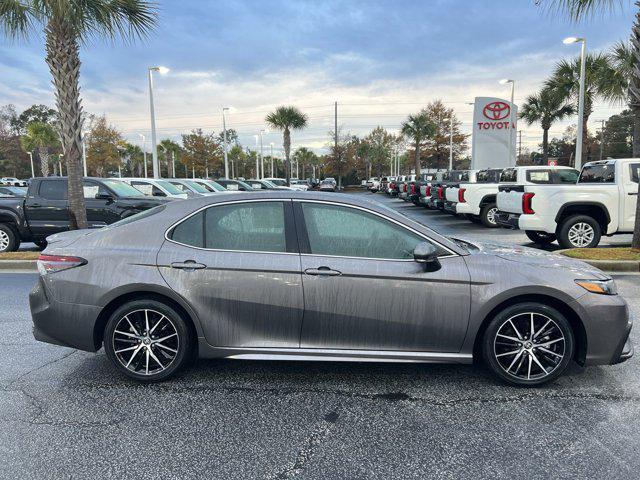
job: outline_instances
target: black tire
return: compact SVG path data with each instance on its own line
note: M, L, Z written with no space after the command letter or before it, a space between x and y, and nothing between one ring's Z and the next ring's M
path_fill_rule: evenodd
M105 328L103 344L108 357L116 368L125 375L138 381L149 383L163 381L175 375L192 360L194 339L185 320L176 310L161 302L149 299L142 299L128 302L117 309L110 317ZM152 335L144 335L145 323L145 310L149 316L149 331L152 331ZM135 351L137 356L128 357L129 352L123 353L121 348L139 348L133 351L132 356ZM165 334L159 338L169 338L161 343L165 346L160 348L157 344L159 335ZM150 351L149 367L146 366L146 350ZM152 355L156 356L163 368L161 369L153 359ZM116 333L116 327L123 329L126 335ZM153 372L146 374L146 368L154 368ZM131 369L124 363L129 358ZM153 331L157 320L158 330ZM127 317L132 324L126 323ZM165 320L161 320L161 316L165 316ZM153 335L156 339L152 340Z
M493 373L503 381L516 386L538 386L555 380L564 372L573 358L575 345L574 335L570 323L558 310L544 304L535 302L525 302L508 307L496 315L485 331L482 341L482 349L485 362ZM526 325L534 318L535 343L530 338L530 328ZM554 354L546 353L539 345L554 339L555 343L547 346L547 351L554 351ZM523 337L519 345L507 338L516 338L516 333ZM538 367L534 359L541 363L545 369ZM498 336L499 331L501 334L508 333L507 337ZM551 320L550 326L545 326L547 320ZM518 330L511 329L511 325L515 325ZM561 335L564 340L557 340Z
M497 212L497 207L496 203L490 203L485 205L481 208L480 219L481 223L486 227L491 228L498 228L499 226L495 220L495 215Z
M41 249L42 250L44 250L47 246L47 241L45 240L37 240L39 241L34 241L35 245Z
M594 218L587 215L574 215L563 220L558 228L557 233L558 243L564 248L593 248L597 246L601 238L601 228L599 224Z
M7 224L0 224L0 253L17 251L20 245L20 240L19 236L17 232L11 225Z
M541 245L547 245L555 241L557 237L553 234L545 232L535 231L525 231L525 235L528 237L531 242Z

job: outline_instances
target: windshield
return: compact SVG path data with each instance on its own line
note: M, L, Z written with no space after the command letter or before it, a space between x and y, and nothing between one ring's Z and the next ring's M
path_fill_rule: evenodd
M112 190L117 196L122 197L144 197L145 195L140 191L128 184L124 182L117 180L102 180L105 186Z
M286 186L286 182L285 180L277 179L273 179L269 181L271 182L277 186Z
M270 188L274 188L278 186L271 181L265 180L261 181Z
M191 187L193 190L199 193L209 193L209 192L205 187L201 185L196 182L188 180L184 180L184 183Z
M23 187L24 188L16 187L0 187L0 193L9 194L11 195L24 197L26 194L27 189Z
M209 191L212 192L221 191L225 191L226 189L216 182L211 180L192 180L193 182L203 186L205 188Z
M183 193L180 189L171 183L167 181L161 180L156 180L157 185L161 186L163 188L168 192L173 195L182 195Z

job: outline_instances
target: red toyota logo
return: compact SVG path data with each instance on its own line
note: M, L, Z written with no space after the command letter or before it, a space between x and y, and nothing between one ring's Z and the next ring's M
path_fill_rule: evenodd
M495 101L488 104L484 107L483 111L483 115L488 119L494 121L501 120L507 118L510 114L510 107L507 103L499 101Z

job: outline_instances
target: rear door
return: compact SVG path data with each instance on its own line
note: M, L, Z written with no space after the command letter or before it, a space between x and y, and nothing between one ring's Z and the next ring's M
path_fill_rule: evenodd
M438 245L441 252L441 268L435 272L426 271L423 265L413 261L413 248L427 239L417 232L372 212L352 206L307 200L295 201L296 223L302 233L300 239L305 306L300 347L308 348L434 352L459 352L468 325L470 294L469 274L463 258Z
M630 163L621 170L622 174L622 179L620 196L621 208L621 220L620 231L632 232L634 229L636 210L638 199L638 186L640 171L640 161Z
M25 201L25 215L28 221L30 229L34 236L41 237L68 230L69 228L69 220L67 190L67 181L63 179L44 179L39 181L38 190L33 192L30 191Z
M290 200L232 201L211 206L193 213L170 230L158 256L158 266L168 285L189 302L198 315L208 344L220 347L298 347L303 310L303 296L299 256Z

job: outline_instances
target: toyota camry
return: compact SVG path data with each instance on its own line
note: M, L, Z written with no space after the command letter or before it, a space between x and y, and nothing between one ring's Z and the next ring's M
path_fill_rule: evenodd
M374 201L347 195L273 190L269 191L201 197L163 205L98 230L79 230L49 236L48 245L38 261L39 280L29 296L35 339L92 352L103 348L116 369L139 381L159 381L174 376L194 357L245 359L375 361L383 362L484 362L498 378L515 385L538 385L558 378L572 361L585 365L612 365L630 358L634 352L629 340L631 324L625 300L618 295L613 279L585 263L540 251L518 247L483 244L445 237Z

